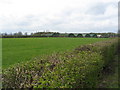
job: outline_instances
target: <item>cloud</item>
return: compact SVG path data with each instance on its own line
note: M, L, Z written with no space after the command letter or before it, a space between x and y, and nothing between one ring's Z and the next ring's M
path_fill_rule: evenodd
M84 0L9 0L1 0L2 3L0 3L0 23L1 23L0 27L0 31L3 32L16 32L20 31L25 32L31 32L47 30L53 31L66 32L117 32L117 28L118 12L118 0L90 0L92 1Z
M88 9L86 13L96 15L104 14L106 9L108 5L107 5L104 3L98 3L94 5L89 9Z

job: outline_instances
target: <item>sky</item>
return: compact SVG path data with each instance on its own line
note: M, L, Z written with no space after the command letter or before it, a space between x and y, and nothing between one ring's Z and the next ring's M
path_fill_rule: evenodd
M118 30L118 1L120 0L0 0L0 32L14 33L20 31L24 33L25 32L31 33L32 32L41 32L46 31L55 32L59 32L63 33L65 32L69 33L73 32L80 33L87 33L94 32L98 33L109 32L115 32L115 34Z

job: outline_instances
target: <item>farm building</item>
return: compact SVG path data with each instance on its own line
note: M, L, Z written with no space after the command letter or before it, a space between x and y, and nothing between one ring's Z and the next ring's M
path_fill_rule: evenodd
M82 34L83 36L84 38L86 34Z
M68 37L68 34L66 33L61 33L60 32L59 37Z
M102 37L102 35L97 35L98 38Z
M78 34L79 33L73 33L76 38Z
M85 37L90 37L90 34L86 34Z
M90 37L90 34L82 34L84 38L85 37Z
M97 35L95 34L90 34L90 37L95 37L96 39Z
M89 34L83 33L85 34L75 33L55 33L51 34L41 34L42 37L97 37L97 35L95 34Z
M72 33L68 34L68 37L74 37L76 36Z
M60 33L53 33L52 36L55 37L59 37Z
M81 34L77 34L77 37L83 37L83 35Z
M53 34L41 34L42 37L52 37Z

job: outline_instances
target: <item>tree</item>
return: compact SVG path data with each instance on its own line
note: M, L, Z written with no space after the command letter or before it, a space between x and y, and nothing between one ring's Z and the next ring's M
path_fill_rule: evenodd
M5 36L9 35L6 33L1 34L4 36Z
M18 34L16 33L12 34L15 36Z
M27 36L27 32L25 32L25 36Z
M17 32L18 36L22 36L22 32L18 32L18 34Z
M34 33L31 33L31 35L34 35Z

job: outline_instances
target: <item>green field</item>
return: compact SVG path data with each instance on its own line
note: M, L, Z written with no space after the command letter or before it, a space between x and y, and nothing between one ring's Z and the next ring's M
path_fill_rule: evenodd
M35 57L43 55L48 55L55 52L63 52L69 50L71 50L75 48L80 45L93 43L96 42L104 40L106 40L109 38L3 38L2 41L2 64L3 68L6 68L16 63L27 61L33 59Z

